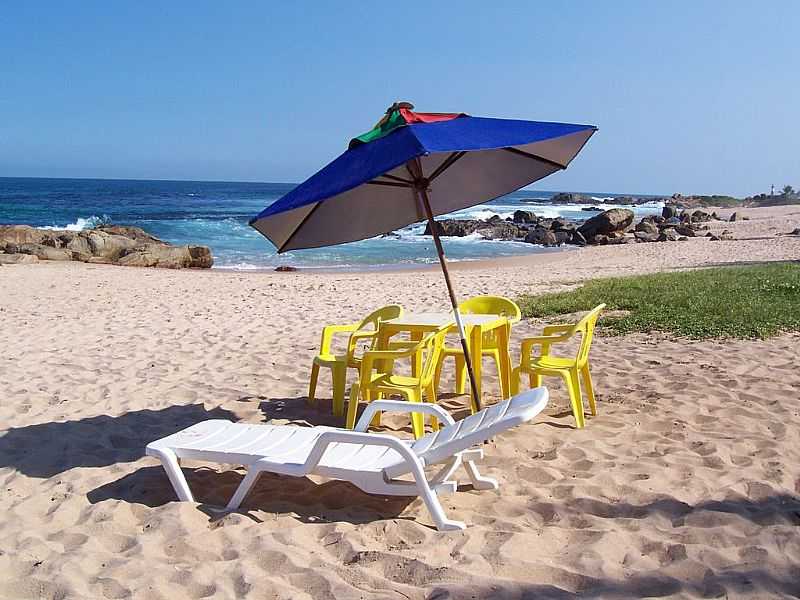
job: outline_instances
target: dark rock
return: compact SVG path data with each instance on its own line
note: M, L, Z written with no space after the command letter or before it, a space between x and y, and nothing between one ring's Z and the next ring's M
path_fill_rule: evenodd
M528 243L543 245L547 246L554 245L558 243L555 233L541 226L537 226L529 231L525 237L524 241Z
M659 240L660 235L657 229L653 232L649 231L638 230L634 232L634 237L638 240L644 242L654 242Z
M605 209L603 209L595 206L590 206L592 207L582 207L581 209L582 211L591 212L600 212Z
M680 236L677 231L673 228L667 228L662 230L659 236L658 241L677 241Z
M481 221L475 220L467 220L446 219L435 221L435 226L439 235L449 237L463 237L474 233L478 228ZM432 235L430 223L428 223L423 235Z
M555 218L550 225L550 229L554 231L573 231L577 229L577 225L574 223L563 218Z
M572 232L565 230L561 229L552 232L556 239L556 243L560 245L565 244L570 242L572 238Z
M274 270L278 272L294 272L298 270L297 268L292 266L286 265L277 266Z
M547 229L550 229L555 219L551 218L539 218L537 222L538 225Z
M536 215L531 211L515 210L513 214L513 219L512 219L514 223L536 223L537 219Z
M476 231L487 239L502 239L509 240L516 239L523 236L526 233L516 224L504 221L498 218L495 222L491 220L484 222L480 222Z
M499 222L502 222L503 220L500 216L495 214L490 217L485 221L492 224L495 224Z
M590 218L581 225L578 229L585 238L590 241L600 235L606 236L611 233L624 231L633 223L634 217L633 211L628 209L615 208L603 212Z
M641 232L658 235L659 229L657 225L651 220L642 219L642 221L636 225L635 230L637 232Z
M554 195L549 201L553 204L583 204L587 203L587 197L583 195L574 193L566 193L562 192Z
M682 224L674 228L681 236L691 237L695 237L696 233L694 229L690 226L686 224Z

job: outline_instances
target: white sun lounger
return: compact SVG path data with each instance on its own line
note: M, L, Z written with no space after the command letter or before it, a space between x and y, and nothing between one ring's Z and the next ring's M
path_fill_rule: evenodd
M504 431L530 420L542 411L548 400L547 388L539 387L519 394L457 422L443 409L433 404L378 400L367 406L354 430L320 427L282 426L234 423L224 420L208 420L149 444L146 453L160 459L180 501L194 501L179 464L181 458L215 463L244 465L247 473L226 508L236 510L263 471L299 477L311 474L348 481L370 494L421 496L439 530L456 530L465 528L465 523L447 519L436 494L456 492L458 482L450 479L462 463L475 490L497 489L496 480L480 475L474 462L483 457L483 450L473 447ZM387 434L365 433L375 413L384 411L419 412L436 416L444 426L437 432L430 433L415 441L406 441ZM429 480L424 472L425 467L442 464L441 468ZM414 481L405 481L396 479L409 473Z

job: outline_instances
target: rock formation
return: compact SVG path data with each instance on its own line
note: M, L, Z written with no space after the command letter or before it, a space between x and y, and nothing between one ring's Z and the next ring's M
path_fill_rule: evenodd
M34 262L38 260L75 261L115 264L131 266L152 266L168 268L208 268L212 266L213 260L210 249L205 246L174 246L151 235L139 228L126 226L103 226L81 231L53 230L43 230L25 225L0 225L0 263L11 264Z

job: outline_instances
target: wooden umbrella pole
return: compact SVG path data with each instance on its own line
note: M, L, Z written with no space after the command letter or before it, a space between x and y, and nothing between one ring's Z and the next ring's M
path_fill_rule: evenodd
M472 362L469 352L467 340L456 297L449 274L444 251L435 223L427 192L427 180L421 178L416 181L415 191L423 206L425 211L440 263L453 309L456 324L460 338L465 360L466 367L470 382L473 401L473 407L476 411L482 409L482 403L478 393Z

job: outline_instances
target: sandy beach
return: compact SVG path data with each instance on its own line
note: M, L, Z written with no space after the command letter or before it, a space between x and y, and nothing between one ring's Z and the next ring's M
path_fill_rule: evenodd
M189 462L183 466L200 503L178 503L158 461L144 456L145 444L207 418L225 418L237 421L341 425L330 413L330 381L321 378L318 409L305 405L309 370L323 324L351 322L381 305L396 301L409 310L445 310L448 297L439 271L256 273L147 269L76 263L43 263L0 267L0 598L260 598L481 598L798 597L800 586L800 334L785 334L766 341L687 341L658 334L598 337L591 354L600 413L577 431L560 382L545 379L553 399L542 417L487 444L483 471L501 481L498 492L461 491L443 500L449 514L468 523L465 532L439 534L420 500L369 496L347 483L264 475L239 512L221 516L217 510L243 477L240 469L215 470ZM589 247L507 260L455 264L452 275L460 297L491 293L507 296L567 289L588 278L732 264L800 260L800 237L784 235L800 226L800 206L738 210L750 220L710 223L712 231L730 229L736 240L712 242L700 237L681 242ZM452 369L446 369L441 403L458 418L466 413L466 396L453 396ZM540 331L541 323L523 320L513 331L512 350L517 353L520 339ZM397 416L384 421L386 430L407 437L408 422ZM498 382L487 362L486 401L499 398Z

